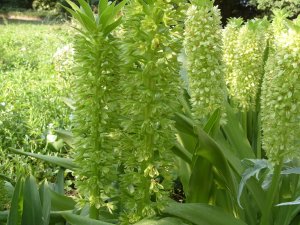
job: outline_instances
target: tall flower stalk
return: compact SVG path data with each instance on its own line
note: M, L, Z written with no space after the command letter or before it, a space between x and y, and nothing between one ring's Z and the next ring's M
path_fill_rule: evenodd
M189 87L191 98L192 111L195 117L204 123L207 119L215 110L220 109L221 111L223 122L225 118L224 107L224 102L226 99L226 87L224 79L224 69L222 61L222 48L221 19L220 12L218 8L214 6L212 1L208 0L200 0L196 1L193 1L187 12L187 17L185 23L184 47L187 57L187 68L189 80Z
M98 11L98 16L94 15L90 7L84 0L80 0L81 9L71 2L68 1L73 10L68 9L81 25L78 33L75 39L74 50L74 58L76 65L74 72L75 79L74 84L74 99L76 102L76 109L74 115L74 127L73 131L76 139L75 154L75 159L80 169L76 171L77 182L76 183L79 191L83 196L84 201L88 201L90 205L97 209L104 206L111 210L116 207L110 199L117 195L117 191L116 184L118 172L118 158L119 154L116 141L118 126L117 116L118 108L118 93L115 88L119 80L118 71L118 51L115 39L110 33L120 23L120 19L115 20L115 17L121 8L125 3L123 2L116 6L115 3L109 4L108 1L100 1ZM97 218L97 214L91 216ZM107 14L108 11L112 13Z
M124 168L124 172L121 176L121 197L123 215L122 223L132 223L142 218L154 215L164 206L171 187L172 178L171 169L173 165L173 159L170 151L175 141L174 122L172 118L175 109L179 107L178 98L181 94L181 83L179 73L180 65L177 59L181 46L180 28L175 18L178 9L175 1L156 0L143 1L131 0L124 13L124 38L121 50L123 75L121 85L121 89L126 99L121 104L123 135L121 143L122 155L122 161Z

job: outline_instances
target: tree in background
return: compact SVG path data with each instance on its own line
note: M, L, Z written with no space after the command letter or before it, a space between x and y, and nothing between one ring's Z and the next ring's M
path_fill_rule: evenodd
M264 12L264 14L266 14L270 15L273 10L276 9L283 9L287 11L290 18L291 17L293 18L300 14L300 0L292 0L294 1L288 0L250 0L250 4L257 7L259 10L263 10Z

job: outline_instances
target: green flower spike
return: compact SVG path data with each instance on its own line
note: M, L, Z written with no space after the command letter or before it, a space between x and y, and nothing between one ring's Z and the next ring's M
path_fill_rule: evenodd
M132 0L124 13L124 36L122 48L123 76L121 84L121 89L126 98L121 105L121 110L123 117L121 124L124 132L121 149L124 172L121 176L121 192L120 196L122 204L122 223L126 224L135 222L145 217L153 216L165 205L168 195L168 191L171 187L172 177L173 158L171 154L171 149L175 141L173 114L179 106L178 98L181 94L181 82L179 74L180 65L177 60L181 47L180 27L177 22L178 8L174 2L163 0L136 1Z
M263 74L264 74L264 55L265 49L267 45L267 32L268 22L264 19L262 20L252 20L248 22L240 28L236 45L235 55L232 68L232 74L227 81L230 89L230 95L234 103L239 106L242 110L246 111L251 110L255 110L258 92Z
M224 103L226 99L226 85L224 79L224 69L222 61L222 47L221 18L219 9L213 6L213 2L208 0L204 0L200 1L193 1L187 12L187 18L185 22L185 33L184 46L187 57L187 68L189 80L189 87L193 114L203 125L210 115L217 109L221 110L222 119L221 122L225 122Z
M83 202L88 201L94 208L106 207L111 211L116 208L113 201L107 201L117 195L116 182L118 178L118 168L119 164L118 160L119 152L117 148L118 112L118 101L119 95L115 88L119 80L118 65L118 50L115 38L110 33L120 22L120 18L116 20L115 19L125 2L121 2L117 6L113 3L103 0L99 3L98 15L94 15L88 3L83 0L80 0L81 9L69 0L68 2L72 9L66 8L80 24L78 35L76 37L74 47L74 57L75 63L74 74L75 78L74 85L74 97L76 109L74 113L74 127L73 132L76 139L75 148L75 158L76 162L80 168L76 172L77 180L76 184L80 193L83 197Z
M287 20L287 24L293 25L285 29L281 30L281 32L274 32L275 35L273 43L274 50L270 56L266 68L266 72L262 87L261 104L262 118L263 140L263 147L269 159L275 163L279 163L281 160L299 158L300 156L300 140L300 77L299 73L300 65L300 27Z
M230 18L226 26L223 30L222 36L223 44L222 46L223 50L223 61L225 65L225 79L228 90L229 96L234 96L234 90L236 87L236 78L234 72L233 74L234 63L237 57L237 40L239 35L239 31L241 26L243 22L243 18Z

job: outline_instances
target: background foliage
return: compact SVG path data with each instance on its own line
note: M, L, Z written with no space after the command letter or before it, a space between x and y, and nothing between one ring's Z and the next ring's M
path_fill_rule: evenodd
M260 10L263 10L266 14L270 15L273 10L278 9L283 9L287 11L290 17L294 17L294 18L299 14L300 10L300 1L298 0L291 1L289 0L250 0L250 4L254 5L255 6Z
M4 25L0 31L0 84L1 88L0 95L0 130L1 140L0 138L1 169L6 175L15 177L26 171L31 171L39 177L39 173L48 173L46 167L34 161L29 163L16 157L12 158L8 154L8 148L11 147L20 149L31 152L38 152L52 154L66 154L64 144L56 139L55 132L56 129L69 129L71 110L63 103L63 97L68 97L70 90L70 71L66 72L70 58L70 52L68 56L64 47L68 42L70 37L65 27L57 26L40 26L38 30L34 25L23 25L21 30L19 25Z

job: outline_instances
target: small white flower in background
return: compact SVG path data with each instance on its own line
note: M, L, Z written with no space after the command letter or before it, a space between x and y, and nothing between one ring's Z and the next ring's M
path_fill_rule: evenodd
M52 143L56 141L57 137L57 136L52 134L48 134L47 137L47 142Z
M55 68L56 71L59 72L66 72L71 69L74 61L73 55L74 57L74 49L72 45L73 44L68 44L60 48L59 47L55 53L54 53L53 57L53 61Z

